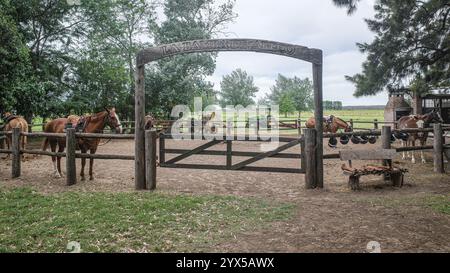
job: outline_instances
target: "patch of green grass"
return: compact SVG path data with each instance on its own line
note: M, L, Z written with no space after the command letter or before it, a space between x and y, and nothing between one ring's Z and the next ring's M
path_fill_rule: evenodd
M425 201L425 205L436 211L446 214L450 215L450 196L441 195L439 196L432 196L425 198L424 203Z
M248 231L275 221L281 221L289 218L293 209L292 205L269 202L256 199L218 196L171 195L158 193L81 193L70 192L48 195L39 194L28 188L20 188L7 191L0 189L0 252L65 252L68 242L75 241L80 243L83 252L115 252L138 251L161 252L188 251L202 251L212 244L231 238L237 232Z
M441 213L448 214L450 215L450 195L429 195L424 197L405 197L385 198L363 198L355 199L356 202L370 203L372 205L385 206L383 207L394 208L412 206L416 206L425 207Z

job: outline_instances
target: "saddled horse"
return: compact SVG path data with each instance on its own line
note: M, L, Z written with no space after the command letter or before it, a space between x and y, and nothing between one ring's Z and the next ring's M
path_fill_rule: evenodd
M48 133L64 133L67 123L77 122L75 127L79 132L86 133L103 133L104 128L108 126L116 130L116 133L122 133L122 126L118 116L116 113L114 108L111 108L93 115L80 117L74 116L70 116L67 118L61 118L53 120L46 124L44 131ZM91 154L95 154L99 143L101 139L83 138L77 138L77 149L81 150L82 153L87 153L88 149ZM43 150L46 150L49 144L53 153L56 151L56 146L58 146L58 152L63 152L66 145L64 138L53 138L49 137L44 140ZM56 177L61 177L62 174L60 161L61 157L52 156L52 160ZM82 157L81 161L82 163L80 176L82 181L85 181L84 167L85 169L86 159ZM89 174L90 180L94 180L93 171L93 167L94 159L90 158Z
M398 129L424 128L428 127L429 124L435 122L440 123L444 122L438 111L433 111L423 115L415 115L405 116L399 119L397 125L398 123ZM422 132L418 133L409 133L408 137L406 141L402 141L404 148L410 144L414 147L416 140L419 140L421 146L424 146L427 140L428 132ZM411 153L411 162L416 164L415 154L414 150ZM421 159L422 163L426 163L425 157L422 149L420 153L421 155ZM401 158L406 160L406 157L409 157L409 152L405 153L404 151Z
M346 122L342 119L338 117L331 115L323 118L323 132L336 133L339 129L343 129L345 132L349 132L353 131L352 127ZM311 116L304 125L308 128L315 128L315 118Z
M9 112L4 113L4 122L5 122L3 130L7 132L12 131L14 127L15 128L19 128L21 132L27 132L28 130L28 124L26 120L23 117L19 116L13 115ZM20 139L20 143L21 149L25 149L25 147L27 143L27 137L25 136L21 136ZM6 140L8 151L10 148L10 146L12 142L12 137L11 135L7 135ZM22 161L24 158L22 154L22 156Z

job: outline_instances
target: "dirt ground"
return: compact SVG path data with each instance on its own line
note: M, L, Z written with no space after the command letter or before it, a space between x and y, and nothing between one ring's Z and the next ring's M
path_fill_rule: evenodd
M444 196L450 201L450 174L441 175L433 173L432 156L431 152L426 152L427 164L412 164L408 161L402 161L400 153L395 163L410 170L405 177L405 185L401 188L394 188L376 176L366 176L361 179L362 190L355 192L350 191L347 186L347 178L340 169L342 162L338 160L325 160L325 190L304 190L304 174L290 174L174 169L158 168L158 191L172 193L234 195L236 196L254 197L287 202L295 205L295 213L289 221L275 223L270 227L253 232L237 234L234 240L214 245L208 251L245 252L366 252L367 243L371 241L380 242L382 252L450 252L450 216L427 207L423 200L435 196ZM79 181L77 185L70 187L65 186L65 179L53 178L53 169L50 158L45 156L33 157L27 155L27 160L22 163L22 177L17 179L10 179L10 160L0 159L0 185L4 187L31 186L41 192L48 193L68 191L100 191L113 192L134 190L134 161L96 160L94 165L95 181ZM112 141L98 149L98 154L126 154L130 155L134 153L134 141ZM300 167L300 160L269 158L253 164L251 166L269 166ZM190 157L181 162L225 165L225 156L202 156ZM260 151L260 143L238 142L232 144L235 151ZM371 145L340 145L336 151L326 147L326 153L334 153L341 149L375 149L381 144ZM201 142L186 142L166 141L167 148L187 148L199 146ZM224 143L210 148L212 150L226 150ZM284 152L300 152L299 147L294 147ZM234 157L234 163L246 159ZM38 143L34 143L31 148L39 148ZM450 173L450 164L446 162L446 168ZM62 159L63 170L66 162ZM77 159L77 168L81 165Z

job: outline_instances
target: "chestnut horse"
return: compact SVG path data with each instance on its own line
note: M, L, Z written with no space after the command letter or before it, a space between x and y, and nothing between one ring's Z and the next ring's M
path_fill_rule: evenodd
M15 128L19 128L21 132L28 132L28 124L26 120L23 117L19 116L12 115L10 112L6 112L4 116L5 125L4 126L3 130L7 132L12 131L14 127ZM25 136L21 136L20 139L20 143L21 149L25 149L25 148L27 141L27 137ZM12 137L11 135L7 135L6 140L8 151L10 148L10 146L12 142ZM22 161L24 158L22 154L22 156ZM9 158L9 153L8 156Z
M76 129L84 133L102 133L106 125L116 130L116 133L122 133L122 126L118 116L116 113L114 108L113 108L96 114L84 117L70 116L67 118L61 118L53 120L46 124L44 131L48 133L64 133L67 123L71 123L76 122ZM77 149L81 150L82 153L87 153L88 149L91 154L95 154L99 143L101 139L83 138L77 138ZM56 146L58 146L58 152L63 152L65 148L66 143L64 138L53 138L49 137L44 140L43 150L46 150L49 143L51 148L52 152L56 152ZM56 177L62 177L62 174L60 161L61 157L52 156L52 160ZM86 158L81 159L82 164L80 176L83 182L85 179L84 169L86 162ZM90 165L89 172L90 180L94 180L93 171L93 165L94 159L90 158Z
M351 126L346 122L340 118L339 118L332 115L323 118L323 130L324 132L335 133L340 129L344 129L345 132L350 132L353 130ZM308 128L315 128L315 118L311 116L304 125Z
M401 117L398 121L398 129L421 128L428 127L429 124L435 122L442 123L443 120L439 113L435 111L430 112L430 113L422 115L413 115ZM419 140L421 146L424 146L426 142L428 136L428 132L422 132L418 133L409 133L408 139L406 141L402 141L404 148L410 144L414 147L416 140ZM411 162L416 164L415 154L414 150L411 153ZM426 163L424 156L423 150L420 151L422 163ZM402 158L403 160L410 156L408 151L405 157L405 152L402 152Z

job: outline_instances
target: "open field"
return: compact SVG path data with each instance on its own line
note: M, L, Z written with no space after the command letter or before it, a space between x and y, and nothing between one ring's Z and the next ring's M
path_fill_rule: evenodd
M133 161L95 160L95 181L79 181L75 186L67 187L64 179L53 178L50 157L29 157L22 167L22 178L10 179L10 160L0 160L0 246L2 251L64 251L68 241L81 241L82 251L97 252L117 251L126 252L144 251L153 252L188 251L237 252L365 252L368 241L379 241L383 252L450 252L450 174L434 174L432 163L416 164L400 160L400 155L394 162L409 170L405 177L404 188L393 188L375 176L362 177L362 190L358 192L349 191L346 178L340 169L341 160L325 160L325 190L304 190L304 174L289 174L172 169L158 168L158 190L154 193L134 193ZM134 142L114 140L99 148L99 153L118 154L133 154ZM292 167L299 166L299 160L270 158L254 165ZM193 156L186 163L224 164L223 157L205 156ZM258 151L260 143L236 142L236 151ZM193 148L198 142L183 142L167 141L168 148ZM376 149L378 145L345 145L337 149ZM432 161L431 152L425 152L428 162ZM299 152L299 147L294 147L286 152ZM326 147L326 153L337 152ZM40 143L34 143L34 148L38 148Z

